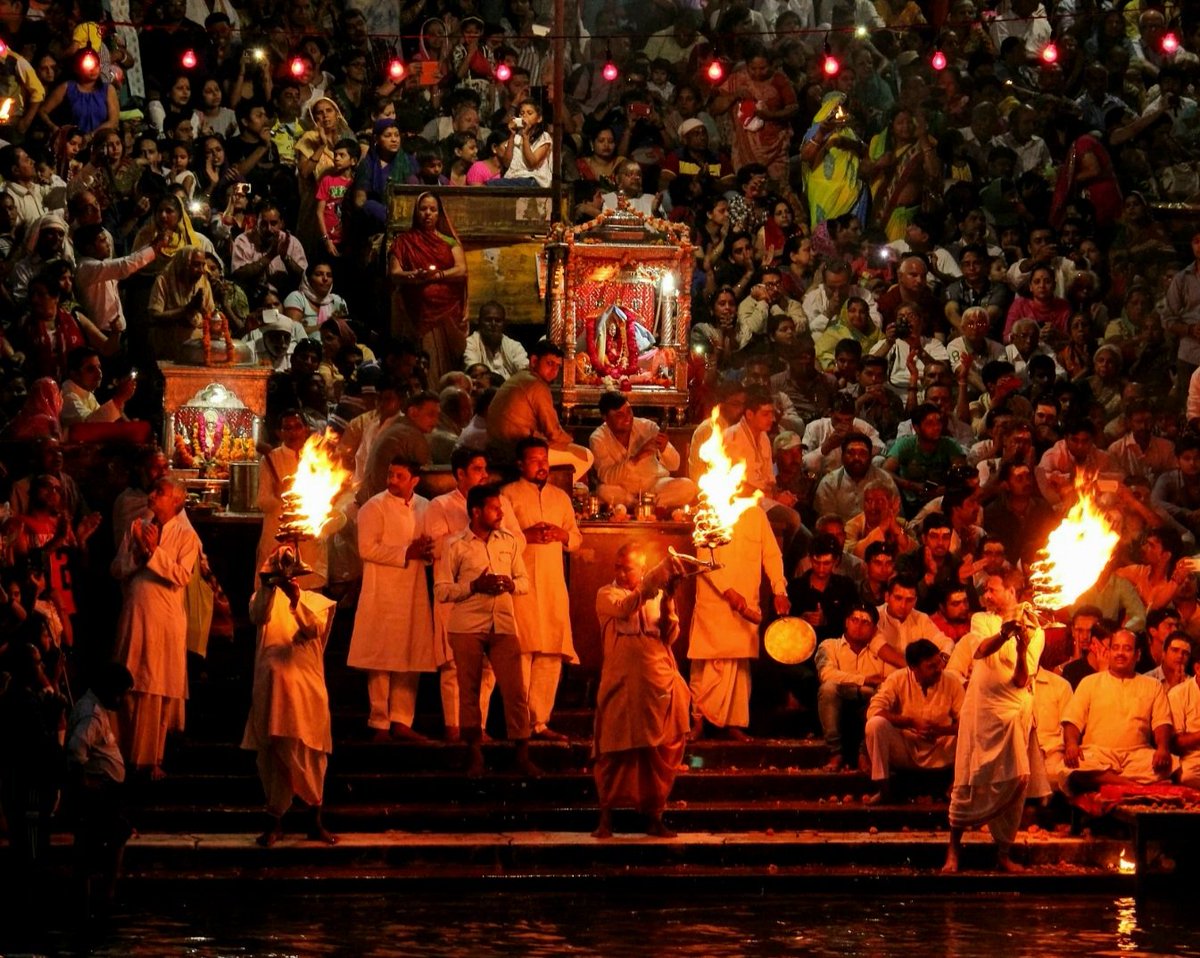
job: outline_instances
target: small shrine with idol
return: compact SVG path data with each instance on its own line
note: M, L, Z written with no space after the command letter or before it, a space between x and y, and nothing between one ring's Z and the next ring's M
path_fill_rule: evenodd
M565 353L561 399L565 416L570 419L574 406L594 406L603 392L617 389L627 394L633 406L662 408L673 421L683 422L688 402L687 369L693 254L688 227L646 215L630 206L623 194L618 194L618 206L579 226L558 229L547 246L550 257L550 337Z

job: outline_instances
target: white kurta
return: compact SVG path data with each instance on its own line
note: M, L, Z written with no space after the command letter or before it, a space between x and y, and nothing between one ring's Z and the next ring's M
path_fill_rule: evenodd
M437 497L430 502L424 517L426 534L433 540L435 562L439 561L446 543L451 535L461 532L469 526L469 516L466 506L466 497L457 489ZM453 654L449 644L447 624L453 603L435 601L433 605L434 648L435 658L439 666L453 661Z
M737 520L731 542L714 550L714 556L721 568L699 577L689 639L688 658L693 659L730 659L757 658L759 649L759 626L738 614L724 598L725 590L734 589L747 601L749 608L760 611L759 598L761 576L765 572L774 595L786 595L782 555L765 513L760 508L750 508Z
M365 502L358 514L358 545L363 564L363 580L347 663L352 667L375 671L404 672L435 671L438 664L435 649L432 616L424 563L406 560L407 549L424 531L424 515L429 505L428 500L416 495L408 502L385 491Z
M312 591L303 591L294 614L285 593L277 589L260 589L251 600L251 620L259 625L255 657L252 702L241 745L245 749L264 750L277 738L297 739L310 749L327 753L332 751L331 721L324 672L324 651L332 625L336 602Z
M115 660L124 664L133 676L135 692L180 699L187 696L186 646L187 634L186 591L200 552L200 540L183 513L171 518L161 529L159 543L149 561L142 565L138 557L136 544L128 532L111 566L112 574L123 583L124 599L118 625Z
M521 478L503 487L502 493L512 506L512 516L505 519L506 529L521 538L521 530L543 521L565 529L568 535L568 543L555 542L542 544L526 543L522 556L531 582L529 593L514 597L519 641L523 652L559 655L573 663L579 662L573 644L563 555L578 549L583 542L570 497L559 488L548 484L541 488ZM517 527L509 525L514 519Z
M1176 734L1193 733L1200 731L1200 682L1193 676L1171 689L1167 695L1174 728ZM1192 747L1182 755L1182 765L1181 784L1194 788L1200 787L1200 747Z
M1030 795L1045 795L1048 791L1034 729L1035 718L1032 677L1036 671L1044 645L1044 635L1041 629L1032 630L1025 656L1030 682L1022 689L1012 683L1017 665L1016 639L1009 639L994 654L975 660L961 709L950 817L952 825L963 827L984 823L1019 800L1028 785ZM998 632L1002 624L998 615L977 615L972 623L984 626L979 636L983 641Z

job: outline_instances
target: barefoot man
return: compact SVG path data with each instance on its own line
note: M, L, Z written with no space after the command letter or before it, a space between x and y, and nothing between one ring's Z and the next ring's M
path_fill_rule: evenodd
M600 588L595 601L603 638L603 662L597 699L593 751L595 780L600 801L600 818L594 837L611 838L611 809L631 805L648 817L647 834L661 837L675 837L662 822L662 814L683 755L689 729L690 694L676 666L671 646L680 633L669 580L682 571L678 558L667 558L646 573L644 556L634 543L627 543L617 552L615 581Z
M1010 848L1018 832L1027 793L1044 794L1048 791L1034 724L1033 680L1044 645L1044 633L1031 622L1031 614L1017 602L1023 584L1021 572L1014 570L987 578L983 602L988 611L972 617L972 631L961 640L975 645L974 660L961 712L950 808L950 841L944 872L958 871L963 830L986 823L996 843L999 869L1010 872L1024 870L1010 859Z

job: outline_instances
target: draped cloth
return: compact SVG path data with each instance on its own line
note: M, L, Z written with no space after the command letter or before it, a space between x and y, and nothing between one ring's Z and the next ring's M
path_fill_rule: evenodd
M60 419L63 403L59 387L53 378L45 377L35 380L29 389L29 394L17 416L13 419L5 433L6 438L17 440L28 440L46 437L58 438L61 432Z
M1016 641L1012 638L991 655L975 661L962 706L956 750L955 775L948 817L953 828L967 828L987 824L996 842L1010 845L1017 835L1026 794L1043 795L1048 792L1039 744L1035 732L1032 677L1036 672L1044 643L1044 633L1034 628L1025 654L1030 680L1025 688L1017 688L1012 681L1017 663ZM972 618L972 632L963 638L977 646L1000 630L1000 617L982 612Z
M458 369L465 349L469 325L466 318L467 277L425 283L403 284L399 285L399 297L413 330L430 357L429 381L436 382L446 372ZM435 230L424 230L417 225L416 211L424 197L433 195L424 192L415 200L412 227L396 237L391 252L404 270L451 270L455 265L453 251L460 243L446 214L441 211Z
M859 176L859 157L854 148L860 142L854 130L846 125L831 134L818 164L814 167L804 163L804 183L809 205L811 226L815 229L827 221L852 212L865 224L869 198L869 194ZM804 135L803 142L807 143L817 135L821 123L830 117L838 107L844 107L846 100L845 94L834 92L825 96L812 124Z
M353 138L354 134L336 102L328 96L318 96L309 103L306 109L305 124L306 131L295 144L296 155L311 160L316 156L314 170L309 177L299 177L300 204L297 222L297 234L307 249L325 249L316 215L316 191L322 177L332 169L334 148L338 139ZM330 136L316 124L313 111L321 102L331 105L337 114L337 123Z
M665 806L686 746L690 697L685 683L679 673L668 643L678 634L678 622L669 611L664 615L662 594L643 601L640 593L611 584L600 589L595 603L601 624L604 655L596 707L593 745L594 775L602 808L631 807L648 814L660 813ZM664 622L667 626L666 642L659 634Z
M1050 211L1050 223L1056 229L1060 228L1066 218L1069 204L1076 198L1083 198L1090 202L1094 210L1096 227L1103 229L1115 226L1123 211L1123 198L1111 159L1103 144L1089 133L1079 137L1073 142L1065 161L1059 169ZM1100 172L1085 182L1080 180L1081 167L1086 154L1090 154L1098 165Z
M891 151L896 163L893 169L876 177L872 184L872 190L875 220L885 229L889 242L905 238L906 228L919 206L898 206L898 198L921 168L922 161L922 151L918 143L914 142ZM873 137L869 149L870 160L876 161L890 151L891 130L887 129Z
M776 71L765 81L752 80L747 69L734 71L720 91L721 95L733 97L740 105L733 114L733 164L735 168L754 163L766 165L769 177L781 183L787 182L788 150L792 135L790 121L766 119L756 115L744 117L746 103L761 103L766 109L776 111L796 104L795 91L783 73Z

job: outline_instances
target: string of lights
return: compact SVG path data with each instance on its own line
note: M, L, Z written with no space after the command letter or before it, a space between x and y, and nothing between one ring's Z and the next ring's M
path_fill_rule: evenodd
M802 28L787 31L787 37L823 36L821 72L832 78L841 72L841 61L832 48L830 36L850 34L859 39L869 38L871 30L862 25L844 27ZM724 39L726 50L736 40L744 40L749 37L778 36L774 31L740 31L735 34L705 34L698 32L709 44L711 55L703 70L705 77L715 85L723 81L727 71L726 61L719 53ZM955 24L938 29L926 23L901 27L883 27L878 30L901 33L934 34L934 49L929 58L930 68L940 72L947 67L948 61L941 42L946 32L954 30ZM606 83L616 82L621 70L612 56L611 43L613 39L650 40L656 33L587 33L588 42L605 41L605 56L601 74ZM389 81L400 84L409 74L408 66L398 54L389 60L386 71ZM974 25L985 26L1000 23L1029 23L1053 18L986 15ZM1172 56L1179 51L1181 44L1176 33L1167 30L1157 43L1163 55ZM1053 37L1038 51L1040 64L1051 66L1057 63L1059 56L1058 46ZM302 78L308 68L306 55L292 54L288 61L289 72L296 78ZM179 56L183 70L194 71L200 62L195 49L188 48ZM420 40L424 34L371 33L368 38L378 40ZM502 61L493 68L493 78L502 84L512 78L512 68ZM95 69L99 64L96 53L88 48L81 64L85 70ZM537 38L549 41L557 39L576 41L584 38L582 33L556 35L547 33ZM252 47L254 60L262 62L269 56L263 46ZM131 22L107 20L105 26L142 27ZM306 31L302 37L330 37L327 31ZM7 46L0 39L0 58L6 54Z

